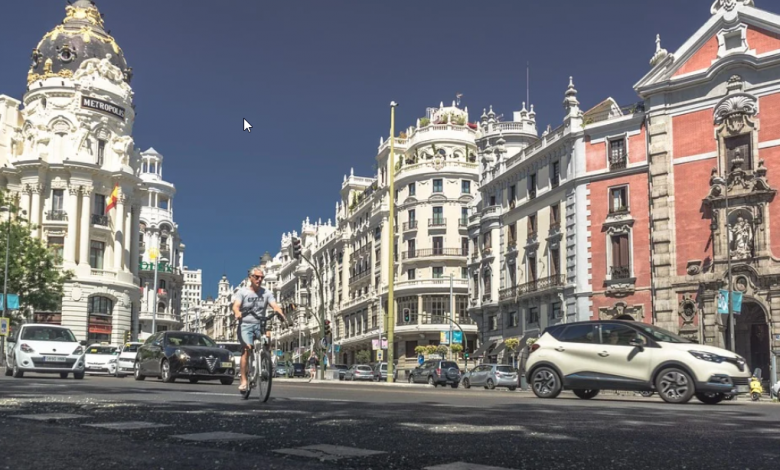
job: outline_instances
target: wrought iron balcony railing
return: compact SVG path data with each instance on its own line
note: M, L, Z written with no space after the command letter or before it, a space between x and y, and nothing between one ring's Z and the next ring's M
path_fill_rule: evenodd
M50 211L47 211L45 215L46 215L46 220L51 221L67 221L68 219L67 213L63 210L54 210Z
M411 220L411 221L403 223L403 231L413 230L417 229L418 221L416 220Z
M402 259L406 259L441 256L464 256L462 253L461 248L440 248L421 249L415 250L409 250L402 252Z
M428 220L428 226L431 227L441 227L446 226L446 219L444 218L433 218Z
M631 270L630 266L612 266L610 269L610 275L611 279L629 279L631 276Z
M94 225L108 226L108 221L109 219L107 215L93 214L92 213L91 219L91 223Z
M614 170L625 169L627 166L627 156L624 152L623 154L616 156L610 156L610 170Z

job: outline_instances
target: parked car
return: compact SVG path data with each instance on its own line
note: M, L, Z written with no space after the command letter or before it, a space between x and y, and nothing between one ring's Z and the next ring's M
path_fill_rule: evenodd
M339 371L339 380L344 380L345 376L346 373L349 368L349 366L342 364L336 364L330 367Z
M78 341L70 329L58 325L40 324L25 324L16 329L8 339L8 354L5 372L6 377L12 375L16 378L22 378L25 372L46 373L59 373L61 378L65 378L72 373L75 379L83 379L85 374L85 366L84 357L86 341Z
M456 363L452 361L440 360L428 360L419 366L412 370L408 378L409 383L427 383L433 386L444 386L449 385L453 388L457 388L460 382L461 377L461 373Z
M240 374L240 366L241 358L243 354L243 346L238 342L218 342L217 345L221 348L228 350L231 354L233 359L235 372L237 376Z
M274 369L274 376L277 377L286 377L290 374L290 370L291 368L287 365L281 362L278 362Z
M345 375L344 380L354 381L355 380L367 380L369 381L373 379L373 372L370 366L363 364L353 365L346 371Z
M548 327L531 347L526 366L533 392L540 398L556 398L563 389L572 390L580 399L594 398L601 389L658 392L662 399L670 403L686 403L694 396L703 403L717 404L729 394L748 394L751 374L743 357L724 349L699 344L655 326L633 321L606 320L564 324Z
M117 360L117 366L115 372L115 376L119 378L125 377L125 376L134 372L134 366L138 349L144 343L138 342L130 342L121 347Z
M196 333L177 331L163 331L150 336L138 351L134 369L136 380L143 380L148 376L160 377L165 382L173 382L179 377L187 377L191 383L196 383L200 380L219 380L224 385L232 385L235 375L235 367L231 353L225 349L219 348L213 340L205 335Z
M292 363L292 377L305 377L306 375L305 365L302 363Z
M488 389L494 389L497 387L506 387L512 391L517 390L518 381L517 370L508 365L488 364L484 364L475 367L462 376L462 381L463 387L468 389L472 386L483 386Z
M372 373L373 373L373 380L377 382L387 380L387 362L382 362L374 365ZM395 363L393 371L393 377L394 381L397 381L398 375L397 363Z
M92 374L97 373L105 373L109 375L116 375L117 361L119 354L119 347L105 343L96 343L87 347L84 359L85 363L85 371Z

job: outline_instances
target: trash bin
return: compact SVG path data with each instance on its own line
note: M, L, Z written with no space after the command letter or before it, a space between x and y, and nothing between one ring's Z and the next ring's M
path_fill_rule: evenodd
M520 386L521 390L526 391L528 390L528 383L527 383L525 374L521 374L520 377Z

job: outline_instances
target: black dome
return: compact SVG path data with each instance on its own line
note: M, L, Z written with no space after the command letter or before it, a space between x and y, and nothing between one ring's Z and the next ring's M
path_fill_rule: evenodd
M103 59L110 55L110 62L124 72L125 82L130 82L132 75L132 69L128 67L121 49L113 38L105 31L102 16L93 2L89 0L79 0L66 7L66 17L63 22L45 35L32 53L32 62L28 77L28 85L35 80L57 76L71 77L85 60L94 58Z

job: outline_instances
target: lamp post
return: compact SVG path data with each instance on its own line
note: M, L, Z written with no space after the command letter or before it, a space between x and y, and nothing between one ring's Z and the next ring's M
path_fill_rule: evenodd
M2 309L2 313L0 316L4 317L6 316L7 296L8 274L9 255L10 235L10 208L7 206L0 207L0 212L8 212L8 224L6 246L6 251L4 275L3 300ZM0 336L0 363L5 364L5 336Z
M724 189L725 207L725 225L727 234L726 241L728 288L727 302L728 306L729 342L729 348L732 352L736 352L735 343L735 321L733 309L733 289L731 263L731 226L728 219L729 201L728 188L727 181L723 178L719 176L713 179L713 182L723 185Z
M158 266L160 262L167 262L168 260L164 257L157 260L157 256L159 255L159 250L154 250L149 254L154 263L154 272L153 295L153 301L152 305L153 311L153 315L152 334L156 334L157 301L158 299L157 291L158 293Z
M388 265L388 305L387 310L388 314L387 335L388 343L387 366L387 382L394 382L394 330L395 322L394 289L396 267L395 266L395 202L395 147L394 143L395 139L395 109L399 104L393 100L390 104L391 110L390 146L389 171L389 190L388 194L389 204L389 214L388 218L389 232Z

